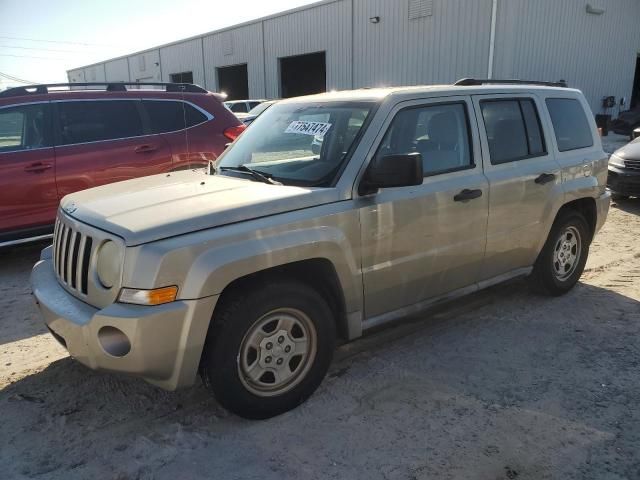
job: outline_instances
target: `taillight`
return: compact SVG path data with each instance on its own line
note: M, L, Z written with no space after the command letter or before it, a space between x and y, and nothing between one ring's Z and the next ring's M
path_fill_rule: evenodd
M234 141L246 128L247 127L244 124L238 125L230 127L224 130L223 135L232 141Z

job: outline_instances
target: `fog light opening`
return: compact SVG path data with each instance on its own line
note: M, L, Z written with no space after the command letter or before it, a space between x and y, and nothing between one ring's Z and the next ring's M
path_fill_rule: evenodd
M123 331L111 326L103 326L98 332L98 339L104 351L109 354L115 357L122 357L128 354L131 349L131 343Z

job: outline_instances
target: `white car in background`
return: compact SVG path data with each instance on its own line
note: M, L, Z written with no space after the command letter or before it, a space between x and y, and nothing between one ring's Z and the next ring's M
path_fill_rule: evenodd
M248 99L246 100L233 100L224 102L225 106L231 111L236 114L242 113L245 114L260 104L266 101L265 99Z

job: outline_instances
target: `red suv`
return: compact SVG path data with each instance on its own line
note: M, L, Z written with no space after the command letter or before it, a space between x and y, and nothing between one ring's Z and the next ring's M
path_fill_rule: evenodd
M52 231L59 201L63 196L76 191L132 178L205 165L219 156L227 143L235 139L245 127L222 103L224 97L191 84L129 84L121 83L101 84L73 83L12 88L0 93L0 247L47 237Z

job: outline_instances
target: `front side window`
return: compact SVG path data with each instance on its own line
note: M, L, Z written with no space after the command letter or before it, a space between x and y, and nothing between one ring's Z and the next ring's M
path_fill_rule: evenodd
M202 123L208 119L205 115L191 105L185 102L165 100L161 101L143 100L142 103L148 115L152 134L174 132Z
M508 100L489 100L480 102L489 149L491 163L495 165L545 155L546 151L538 114L534 102L529 99L510 99Z
M58 120L60 127L60 144L65 145L129 138L143 135L142 122L136 106L137 101L131 100L110 100L108 101L79 101L57 102Z
M276 104L260 115L235 143L230 146L218 160L217 166L220 173L234 175L239 174L232 169L248 167L285 184L308 186L327 186L332 182L355 145L358 134L362 131L371 111L375 104L371 102L325 102L323 103L302 103Z
M593 146L593 140L591 130L584 110L580 102L576 99L554 98L547 98L546 102L552 122L559 150L561 152Z
M440 104L402 110L394 118L376 154L378 156L383 156L395 154L407 154L417 152L421 154L425 176L468 168L473 166L466 108L463 103L453 103L449 104Z
M0 109L0 153L4 152L26 150L48 147L52 146L48 113L49 104L40 104L24 105Z

